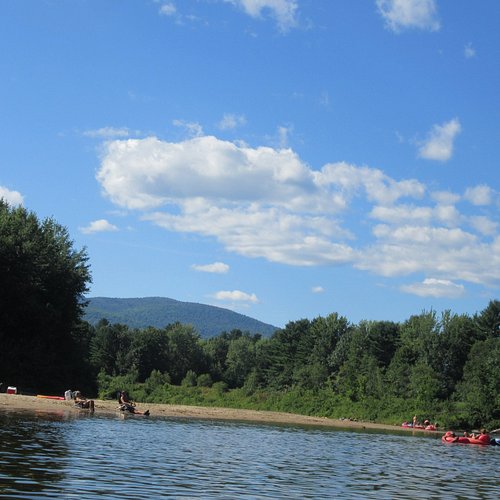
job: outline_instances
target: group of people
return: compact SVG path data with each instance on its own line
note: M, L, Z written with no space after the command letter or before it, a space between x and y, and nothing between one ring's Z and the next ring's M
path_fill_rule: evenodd
M486 443L490 443L491 439L490 435L489 434L485 428L481 429L479 433L475 433L473 432L469 434L466 432L462 433L464 437L470 438L481 441Z
M149 410L144 411L140 411L136 409L136 404L129 397L126 391L120 391L118 399L119 405L119 409L133 414L144 415L148 415L150 414ZM94 413L95 408L95 404L94 400L83 397L80 391L76 390L73 395L75 406L81 409L87 409Z
M490 435L487 430L483 428L479 433L470 433L464 432L462 436L458 436L452 431L447 431L441 439L445 442L452 443L475 444L491 445L495 445L499 444L496 439L492 439Z
M417 417L415 414L410 422L404 422L403 425L405 427L411 427L415 429L433 430L437 430L438 425L437 423L433 424L431 423L429 419L426 418L422 423L419 422Z
M425 427L431 425L431 423L429 419L425 419L423 422L423 424L420 424L418 420L416 415L414 415L412 421L413 427L421 426L422 425Z

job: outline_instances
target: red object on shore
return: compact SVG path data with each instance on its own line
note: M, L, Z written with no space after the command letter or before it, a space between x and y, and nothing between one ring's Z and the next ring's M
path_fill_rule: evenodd
M430 424L425 426L420 424L413 426L413 423L403 422L402 427L407 428L411 428L419 430L436 431L437 429L435 425Z
M9 394L17 394L17 389L16 387L8 386L6 393Z

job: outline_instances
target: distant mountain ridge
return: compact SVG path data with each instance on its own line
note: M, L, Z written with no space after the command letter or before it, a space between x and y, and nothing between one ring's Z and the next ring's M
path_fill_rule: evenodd
M93 325L102 319L106 319L111 323L121 323L133 328L145 328L149 326L163 328L170 324L177 322L185 324L191 324L203 339L216 336L225 331L229 332L234 329L238 329L244 332L259 333L266 337L273 334L277 327L227 309L203 304L179 301L168 298L157 297L135 298L117 298L94 297L86 298L89 302L84 311L84 319Z

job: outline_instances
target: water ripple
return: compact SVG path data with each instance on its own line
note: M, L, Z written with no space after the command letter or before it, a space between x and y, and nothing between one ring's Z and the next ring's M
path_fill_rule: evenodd
M164 419L123 419L96 415L91 418L76 417L71 413L56 416L25 413L0 412L0 498L98 498L137 499L158 497L180 499L272 499L391 498L398 499L449 498L487 499L500 497L500 481L497 476L500 463L500 447L446 446L437 439L390 434L309 429L295 427Z

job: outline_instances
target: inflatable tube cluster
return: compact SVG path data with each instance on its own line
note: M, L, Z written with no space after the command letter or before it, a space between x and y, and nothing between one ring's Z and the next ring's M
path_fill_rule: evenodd
M431 424L426 426L418 424L414 426L412 423L403 422L402 427L407 428L411 428L421 430L431 431L435 431L437 430L436 426Z
M447 431L442 437L442 442L445 443L471 444L476 445L498 445L497 439L492 439L487 435L481 435L477 438L461 436L457 436L451 431Z

